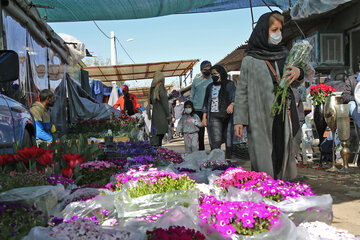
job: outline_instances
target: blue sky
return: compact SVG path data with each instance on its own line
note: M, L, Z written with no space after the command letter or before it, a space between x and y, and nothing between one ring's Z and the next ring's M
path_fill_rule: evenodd
M106 34L110 35L111 30L115 32L115 36L123 43L123 45L136 63L140 63L192 59L208 60L214 63L220 60L248 39L252 30L250 9L240 9L228 11L196 14L183 14L144 19L109 21L97 21L97 23ZM104 59L110 58L110 41L98 30L93 22L77 22L73 23L50 23L51 27L58 33L65 33L73 36L84 42L87 49L94 51L94 55L98 56ZM132 62L121 48L117 45L117 60L122 64L131 64ZM256 21L263 13L270 11L265 7L259 7L254 9L254 16ZM148 81L137 81L137 83L130 83L131 86L147 85ZM199 63L194 67L194 74L199 73ZM125 41L132 37L134 40L130 42ZM174 81L173 79L168 79L167 83Z

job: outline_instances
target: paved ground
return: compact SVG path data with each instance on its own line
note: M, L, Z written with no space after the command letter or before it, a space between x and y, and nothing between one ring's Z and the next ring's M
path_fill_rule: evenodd
M333 198L333 213L334 211L333 226L344 229L355 235L360 235L360 168L352 166L353 173L349 174L333 173L327 172L321 168L320 169L313 165L298 165L298 170L299 176L301 176L304 182L311 185L312 190L317 194L330 194ZM163 146L184 154L184 143L182 138L177 138L166 144ZM250 162L245 159L233 158L232 162L236 162L240 166L247 170L250 170ZM206 151L210 152L210 148L206 139ZM340 168L341 164L336 166ZM325 166L326 169L329 166Z

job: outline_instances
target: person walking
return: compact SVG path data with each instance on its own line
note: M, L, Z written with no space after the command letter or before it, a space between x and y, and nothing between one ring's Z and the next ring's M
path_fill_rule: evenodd
M176 99L176 104L174 108L174 119L173 117L174 124L174 128L177 129L178 123L180 119L182 116L184 110L184 106L181 102L180 99ZM180 136L180 133L177 134Z
M170 120L170 115L169 110L168 99L165 87L164 86L165 79L163 73L157 70L154 75L149 92L149 97L148 101L152 106L152 114L149 106L147 113L150 120L151 118L151 144L157 147L162 147L162 140L164 136L168 131L168 124Z
M206 60L201 63L200 67L201 73L202 75L199 77L194 79L192 85L190 97L190 101L192 101L194 105L195 112L199 117L201 119L203 118L203 114L202 110L207 86L211 83L210 70L211 66L211 62L210 62ZM206 127L200 127L199 130L198 134L199 142L199 149L200 151L205 150L204 140L205 128Z
M182 116L178 123L177 130L178 133L182 133L184 137L185 149L186 153L190 154L191 153L197 151L198 151L198 147L199 143L198 140L198 136L199 128L203 126L202 125L201 121L197 114L195 114L195 110L192 102L190 101L186 101L184 105L184 111Z
M294 157L298 150L300 145L300 125L295 101L290 101L290 115L285 113L285 120L282 112L274 117L270 113L275 96L273 90L283 76L291 83L294 81L303 79L304 73L302 69L294 66L287 67L287 72L283 75L283 71L286 59L288 55L288 50L280 44L282 40L282 29L284 22L283 16L279 12L275 11L261 15L249 39L247 56L243 59L238 83L237 87L234 114L235 133L238 137L242 137L243 127L248 125L248 144L252 170L259 172L265 172L276 179L292 180L297 176L296 162ZM290 99L294 99L292 91L288 91L292 95Z
M211 77L213 81L206 89L204 100L202 125L206 127L207 125L211 150L221 148L222 143L226 142L226 150L225 154L227 160L230 160L232 156L233 130L233 111L235 99L235 94L236 88L233 82L228 80L226 71L221 65L214 65L211 69Z

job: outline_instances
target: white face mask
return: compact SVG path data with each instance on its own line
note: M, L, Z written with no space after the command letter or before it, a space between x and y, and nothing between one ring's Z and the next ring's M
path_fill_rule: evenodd
M268 43L274 45L278 45L282 40L282 33L280 32L276 33L272 33L270 34L270 38L268 39Z
M192 110L192 108L185 108L184 111L186 114L191 114Z

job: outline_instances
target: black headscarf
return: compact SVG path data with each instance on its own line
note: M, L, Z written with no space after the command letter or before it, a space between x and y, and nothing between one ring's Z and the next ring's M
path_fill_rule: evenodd
M251 56L258 59L265 60L278 60L286 58L288 54L288 50L282 45L272 45L268 43L269 29L269 20L271 15L275 13L281 13L277 11L266 13L261 16L258 21L250 37L248 45L248 50L247 55Z

